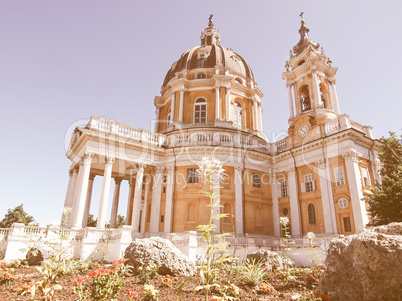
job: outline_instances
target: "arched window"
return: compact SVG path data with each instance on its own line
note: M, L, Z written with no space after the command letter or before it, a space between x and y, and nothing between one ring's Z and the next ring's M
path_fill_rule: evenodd
M316 224L316 221L315 208L313 204L309 204L308 207L308 214L309 224Z
M173 124L172 123L172 115L171 108L169 108L167 116L167 125Z
M207 121L207 103L205 99L203 98L199 98L195 101L194 108L194 123L197 124L205 124Z
M225 203L223 207L223 213L229 215L223 219L223 222L226 223L231 223L232 219L232 207L230 203Z
M323 104L324 108L328 108L328 103L326 98L327 96L327 91L325 86L322 82L320 85L320 99L321 97L320 102L322 106Z
M234 104L233 112L233 116L234 120L233 119L233 124L235 128L242 129L243 127L243 112L242 107L239 101L235 101Z
M196 222L196 205L193 203L189 203L187 209L187 222Z
M261 175L258 173L253 173L252 175L252 179L253 187L257 188L261 188Z
M310 110L311 108L311 102L310 98L309 89L307 85L306 85L301 88L300 93L301 99L302 111Z
M206 77L207 76L203 73L199 73L198 75L197 73L197 79L205 79Z

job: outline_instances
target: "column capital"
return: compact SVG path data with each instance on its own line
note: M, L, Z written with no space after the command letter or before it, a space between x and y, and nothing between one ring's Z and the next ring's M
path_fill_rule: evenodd
M286 171L289 176L293 176L294 175L296 171L295 167L291 167Z
M243 171L243 167L241 166L235 166L234 168L236 169L234 170L240 173Z
M92 160L94 156L94 153L85 152L82 158L82 162L80 163L90 163Z
M155 166L154 168L154 172L157 173L163 173L163 172L165 168L166 167L160 166Z
M144 172L144 170L146 166L146 164L140 163L138 163L137 166L137 172Z
M69 171L69 177L72 177L73 176L74 170L76 168L71 168Z
M293 83L288 83L290 82L286 83L286 87L289 88L291 88L293 85Z
M106 164L111 165L113 165L115 161L115 158L112 156L105 156L105 158Z
M332 78L328 78L328 82L332 85L335 85L336 83L336 79Z
M174 171L174 166L170 166L166 167L166 168L168 172L169 173Z
M115 183L115 184L120 185L123 179L120 177L116 177L115 179L114 177Z
M325 169L327 164L327 159L323 159L319 160L315 162L318 168L321 169Z
M96 175L95 173L90 173L89 178L90 181L93 181Z
M359 156L358 152L357 152L353 150L348 152L347 152L341 156L346 160L344 161L351 162L358 162Z

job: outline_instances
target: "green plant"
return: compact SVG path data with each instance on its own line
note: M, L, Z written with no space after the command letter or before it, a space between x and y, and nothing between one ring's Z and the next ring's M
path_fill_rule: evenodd
M221 187L213 185L216 178L220 179L224 178L224 170L220 161L212 158L204 157L199 165L198 171L200 176L202 176L209 189L208 191L201 191L209 200L209 210L210 216L208 224L197 226L197 230L202 232L201 239L205 240L207 245L204 260L201 262L199 271L203 281L203 284L196 287L194 291L205 290L205 300L208 300L209 293L213 288L218 289L220 288L221 266L233 260L233 257L228 254L224 238L232 234L227 233L217 234L218 230L215 224L215 222L228 216L228 214L220 214L220 207L223 207L213 201L219 196L213 191Z
M144 285L143 288L142 292L143 296L143 300L147 300L145 301L152 300L158 300L158 297L159 291L155 289L156 288L152 285Z
M12 282L18 278L16 274L16 270L15 268L7 267L7 266L5 262L0 262L0 285L6 286L4 285L10 285Z
M261 261L256 262L255 259L247 259L243 266L242 272L240 274L240 279L244 281L248 286L253 287L258 287L262 282L268 278L268 272L266 268Z
M290 240L290 234L289 230L290 230L289 226L290 222L289 218L285 217L280 217L280 221L284 235L281 246L283 247L284 252L282 253L282 257L284 268L279 274L282 276L285 282L296 280L295 276L291 274L291 268L294 264L293 260L290 257L291 244L295 243Z
M157 268L158 267L154 264L152 264L144 268L142 267L138 267L137 272L138 270L140 281L141 283L145 283L154 278L158 275Z

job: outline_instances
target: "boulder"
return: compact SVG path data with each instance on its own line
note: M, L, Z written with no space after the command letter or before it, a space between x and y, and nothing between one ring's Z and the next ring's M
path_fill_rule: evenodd
M359 234L332 240L329 247L328 254L325 261L326 269L322 275L318 287L320 291L332 296L333 300L375 301L382 300L401 300L402 292L402 287L401 283L402 275L402 237L400 234L402 230L402 223L394 223L389 225L369 229Z
M155 264L160 275L164 275L168 274L173 276L177 276L181 275L186 276L193 276L196 272L195 264L183 253L172 244L169 240L157 237L150 237L152 238L134 239L125 251L124 257L129 265L133 266L136 271L138 267L146 267L152 264Z
M68 260L73 258L73 250L71 246L66 242L55 239L49 239L47 240L40 240L34 243L34 245L29 248L26 256L26 260L29 265L40 265L43 261L48 259L55 258L58 260Z
M256 263L257 262L260 262L266 265L267 268L272 271L280 269L284 268L283 267L283 263L282 258L278 253L264 249L260 249L259 251L247 254L246 260L247 259L254 259Z

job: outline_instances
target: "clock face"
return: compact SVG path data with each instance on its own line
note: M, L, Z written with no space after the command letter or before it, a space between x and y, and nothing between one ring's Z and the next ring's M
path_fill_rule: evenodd
M309 132L309 127L307 125L303 125L299 128L298 133L298 135L303 138L306 137Z

